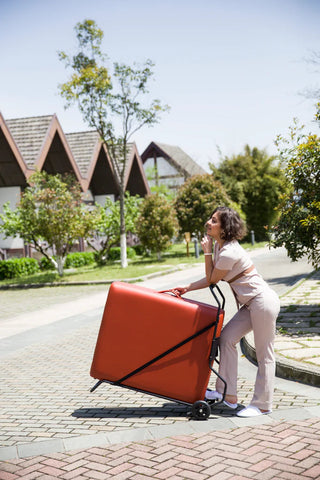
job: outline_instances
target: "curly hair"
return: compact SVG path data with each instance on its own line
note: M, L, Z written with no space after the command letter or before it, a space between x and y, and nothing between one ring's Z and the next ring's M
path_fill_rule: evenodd
M225 206L221 206L216 208L212 213L212 215L218 211L222 231L221 238L226 241L239 240L243 238L246 234L246 227L244 223L237 212L230 208Z

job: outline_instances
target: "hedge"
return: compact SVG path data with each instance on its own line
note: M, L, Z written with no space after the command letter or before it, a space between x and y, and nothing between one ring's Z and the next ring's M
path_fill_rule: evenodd
M0 280L15 278L34 274L44 270L54 270L54 266L47 257L41 257L39 264L36 259L30 258L17 258L0 261ZM68 254L65 263L65 268L77 268L94 263L95 261L94 252L77 252ZM120 253L120 247L112 247L109 252L108 260L119 260L121 256ZM136 253L133 247L127 247L127 258L135 258Z
M43 271L49 270L53 270L55 269L54 266L50 260L46 257L42 257L39 262L40 270Z
M65 263L64 268L77 268L94 263L95 259L94 258L94 252L76 252L68 254ZM40 260L40 270L54 270L54 267L51 261L46 257L42 257Z
M68 254L66 260L65 264L65 268L77 268L94 263L95 259L94 258L94 252L74 252L76 253L72 253Z
M108 260L120 260L121 256L121 248L119 247L112 247L109 252L108 255ZM136 251L131 247L127 247L127 258L133 259L136 255Z
M31 258L12 258L14 259L2 260L0 262L0 280L16 278L20 277L34 274L39 272L40 268L38 263L35 259Z

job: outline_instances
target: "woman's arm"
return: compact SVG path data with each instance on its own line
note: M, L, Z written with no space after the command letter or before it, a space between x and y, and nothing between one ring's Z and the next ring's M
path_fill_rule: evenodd
M209 285L206 278L205 277L197 281L193 282L188 285L184 287L176 287L171 289L172 293L176 294L180 296L190 291L196 290L208 287Z
M201 244L202 248L204 252L205 262L205 271L206 277L199 280L191 283L184 287L176 287L171 290L173 294L182 295L190 291L196 290L208 287L211 284L215 284L222 280L229 270L220 270L214 267L212 256L213 241L211 237L207 236L202 239Z
M220 270L214 267L212 256L213 239L209 236L205 236L201 241L201 245L204 252L205 260L205 271L206 277L208 284L215 284L222 280L229 270Z
M205 267L206 279L208 284L215 284L217 283L224 278L224 277L228 272L228 270L220 270L214 267L212 256L206 255L205 258Z

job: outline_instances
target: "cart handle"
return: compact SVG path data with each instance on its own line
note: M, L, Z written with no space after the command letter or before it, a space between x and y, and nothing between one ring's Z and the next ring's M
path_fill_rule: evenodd
M217 284L210 284L209 287L210 290L218 305L219 309L220 309L224 310L225 304L225 298L221 290L218 286ZM220 298L221 296L221 302L219 299L214 290L215 288L219 294Z

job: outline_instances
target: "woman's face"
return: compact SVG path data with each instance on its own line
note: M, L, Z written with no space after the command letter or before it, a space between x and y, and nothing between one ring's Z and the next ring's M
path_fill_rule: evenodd
M207 230L207 235L208 235L216 240L217 240L221 239L221 235L222 231L220 220L220 216L218 212L215 212L212 216L206 223L205 225Z

